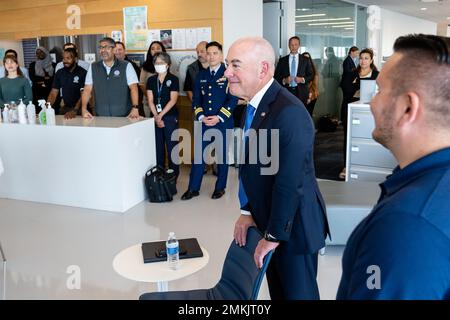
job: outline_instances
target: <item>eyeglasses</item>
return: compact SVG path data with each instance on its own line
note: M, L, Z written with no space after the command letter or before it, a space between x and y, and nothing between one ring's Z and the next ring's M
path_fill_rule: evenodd
M114 48L114 46L98 46L98 49L101 50L106 50L110 48Z

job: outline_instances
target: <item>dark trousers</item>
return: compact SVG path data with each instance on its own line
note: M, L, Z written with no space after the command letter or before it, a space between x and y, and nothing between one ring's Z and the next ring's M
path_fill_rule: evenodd
M203 156L204 151L208 145L214 142L214 138L212 141L206 141L203 137L209 130L214 129L219 130L222 136L223 142L221 150L216 150L217 172L217 180L215 186L215 190L221 190L226 188L228 172L228 142L226 131L226 129L232 129L233 125L232 121L229 120L225 123L220 123L212 127L208 127L202 123L201 144L199 136L194 137L195 143L194 141L195 155L190 174L189 189L191 191L199 191L201 186L205 165L205 160Z
M320 296L316 279L317 275L318 261L318 253L307 255L289 252L287 248L282 244L275 250L266 273L270 295L272 300L319 300Z
M311 116L311 117L313 116L313 112L315 105L317 101L317 99L313 99L315 100L309 101L311 102L307 104L306 107L307 110Z
M159 128L155 125L156 154L157 164L165 169L166 157L166 147L168 158L169 168L172 169L177 176L179 175L179 165L175 164L171 156L172 151L178 142L179 141L172 141L171 138L172 134L178 127L178 122L176 116L171 116L165 115L163 119L165 127L163 128Z
M302 88L300 84L296 87L287 87L285 88L302 101L305 106L307 105L307 102L309 94L308 89L304 88Z

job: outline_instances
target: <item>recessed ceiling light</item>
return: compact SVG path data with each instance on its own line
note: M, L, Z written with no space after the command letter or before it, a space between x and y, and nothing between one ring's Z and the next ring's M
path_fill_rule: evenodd
M420 8L421 11L424 11L428 9L425 7Z

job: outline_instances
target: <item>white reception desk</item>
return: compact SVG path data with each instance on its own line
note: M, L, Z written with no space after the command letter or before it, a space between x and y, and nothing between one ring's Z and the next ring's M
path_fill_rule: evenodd
M126 118L98 117L91 119L83 119L79 117L67 121L61 116L56 116L56 126L10 124L0 123L0 156L3 162L5 172L0 178L0 197L14 199L118 212L124 212L145 199L144 176L147 170L156 164L154 125L154 119L130 120Z

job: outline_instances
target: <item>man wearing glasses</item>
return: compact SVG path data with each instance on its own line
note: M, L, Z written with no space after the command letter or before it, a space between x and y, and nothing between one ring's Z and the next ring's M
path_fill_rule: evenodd
M92 89L94 89L95 107L95 115L102 116L122 117L127 116L132 119L139 118L138 101L138 78L132 66L128 61L116 59L114 54L115 42L113 39L106 37L99 41L99 53L102 60L91 64L86 76L85 85L82 97L82 115L85 119L94 117L87 109L87 105L92 95Z

